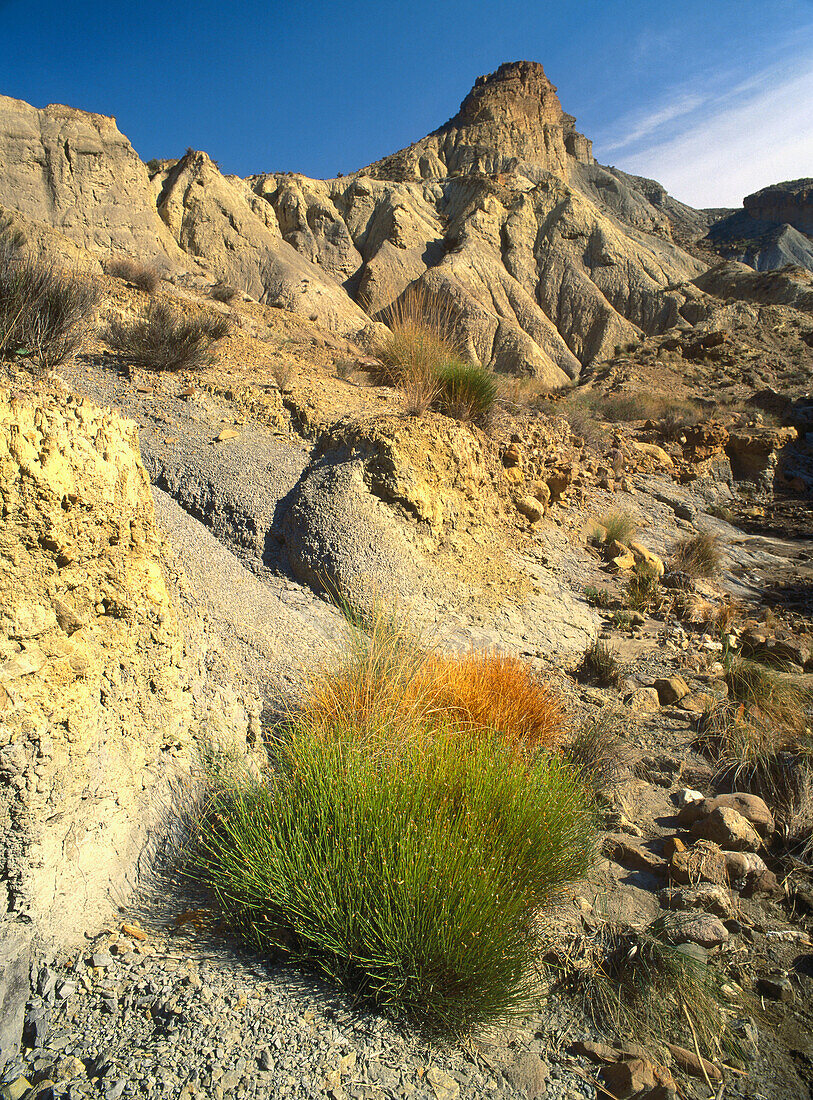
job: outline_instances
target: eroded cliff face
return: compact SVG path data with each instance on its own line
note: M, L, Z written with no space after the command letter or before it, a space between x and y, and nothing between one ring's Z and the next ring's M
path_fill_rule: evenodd
M813 179L806 178L772 185L746 197L743 201L743 207L752 218L789 225L807 235L813 235Z
M148 480L140 460L135 425L80 399L10 402L0 394L0 848L1 871L0 924L24 919L41 941L71 942L125 900L180 804L187 799L195 760L192 699L179 623L164 576Z
M124 252L145 259L162 258L168 265L184 263L185 258L157 214L147 171L126 137L119 132L113 118L54 104L38 110L23 101L0 95L0 203L37 222L46 223L93 252Z
M240 178L223 176L206 154L191 151L176 162L164 162L151 179L112 119L51 106L42 112L14 100L0 100L0 201L98 251L123 251L141 260L182 258L186 265L231 283L262 302L285 309L370 348L374 346L374 320L416 281L450 302L462 344L471 358L501 373L535 376L552 391L568 385L588 362L613 355L616 346L674 325L683 298L672 289L698 276L705 266L678 246L672 237L691 236L703 223L654 183L600 167L539 64L524 61L507 64L477 81L452 120L417 143L349 177L319 182L291 173Z

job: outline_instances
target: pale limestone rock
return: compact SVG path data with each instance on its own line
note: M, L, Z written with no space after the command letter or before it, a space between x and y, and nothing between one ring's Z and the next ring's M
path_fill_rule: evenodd
M217 276L265 303L283 308L314 321L330 331L352 337L362 333L371 320L350 298L338 283L284 240L272 204L256 195L245 182L236 177L224 177L205 153L191 151L165 172L157 209L172 234L186 252L206 262Z
M161 258L169 265L187 265L185 258L158 216L148 174L126 137L119 132L113 118L54 104L39 110L22 101L0 95L0 203L31 220L51 227L93 252L123 252L144 260Z

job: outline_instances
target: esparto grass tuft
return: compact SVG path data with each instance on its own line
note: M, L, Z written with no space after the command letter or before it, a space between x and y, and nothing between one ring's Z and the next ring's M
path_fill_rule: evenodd
M482 422L494 406L498 392L497 383L491 372L479 364L468 362L463 357L451 308L448 301L418 285L410 288L380 314L390 330L380 343L377 353L382 365L380 373L383 381L401 388L405 396L407 411L412 415L419 415L433 407L461 421Z
M592 859L595 830L591 800L578 774L561 753L546 751L551 705L527 674L495 657L437 658L404 617L376 607L369 613L349 615L346 649L311 679L305 696L271 746L277 770L260 781L245 779L221 782L199 827L193 867L198 878L212 889L225 921L260 951L283 950L326 974L376 1009L408 1017L429 1032L460 1034L528 1009L536 992L539 910L564 883L583 874ZM504 695L508 684L518 685L537 702L536 733L527 711ZM520 734L529 738L534 751L515 751ZM486 726L496 714L506 731Z
M148 265L127 257L121 257L108 261L105 265L106 274L125 281L135 286L150 295L154 294L161 282L161 274L155 265Z
M620 680L622 669L615 651L604 641L597 639L587 647L584 653L579 671L583 679L602 687L616 686Z
M0 355L23 358L33 361L40 370L50 370L63 364L77 353L84 344L99 297L99 290L94 280L60 267L54 262L26 255L23 251L24 237L11 222L4 222L0 229Z
M599 517L598 522L607 531L607 545L611 544L616 541L623 545L627 545L634 537L638 528L638 524L634 517L627 512L614 510Z
M670 565L670 569L685 573L692 577L713 578L719 574L722 564L722 541L719 535L709 532L701 532L695 535L686 537L680 540L673 549Z

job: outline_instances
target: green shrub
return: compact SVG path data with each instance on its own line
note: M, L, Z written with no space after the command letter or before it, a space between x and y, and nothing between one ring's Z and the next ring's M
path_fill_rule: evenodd
M304 698L273 746L275 771L263 781L236 779L220 782L200 827L193 865L197 878L212 890L226 923L263 953L283 950L317 968L378 1009L408 1016L430 1031L459 1033L527 1008L534 992L540 909L564 883L584 873L590 863L594 839L592 803L575 768L560 753L546 748L521 753L509 734L481 727L480 711L501 715L506 707L495 704L493 675L483 682L481 662L437 661L399 616L388 616L378 607L349 625L347 652L313 677ZM478 712L433 705L468 676L479 692ZM506 678L500 665L493 674Z
M25 256L21 249L22 238L8 226L0 232L0 355L31 358L42 370L52 369L65 362L78 352L83 344L99 297L98 288L93 280L65 270L50 262Z
M382 1009L403 1012L431 1030L460 1032L528 1006L533 956L536 911L561 884L587 869L592 828L583 794L567 767L554 756L540 757L530 769L508 753L498 736L462 747L459 734L445 731L430 739L399 736L392 750L373 754L351 740L314 738L307 729L296 730L280 755L281 775L274 783L222 791L200 839L197 868L199 877L212 888L227 920L259 950L286 946Z
M492 373L480 365L461 361L449 360L441 366L437 373L438 391L435 403L440 410L455 418L463 421L482 422L493 407L497 394L497 387Z
M116 319L111 322L105 337L109 345L131 364L154 370L188 370L204 367L210 360L209 350L213 344L231 331L231 323L226 317L207 315L187 317L165 302L151 302L145 317L131 322Z
M613 598L608 589L602 587L592 586L586 586L583 590L583 594L588 603L595 607L602 609L607 609L611 607L613 603Z

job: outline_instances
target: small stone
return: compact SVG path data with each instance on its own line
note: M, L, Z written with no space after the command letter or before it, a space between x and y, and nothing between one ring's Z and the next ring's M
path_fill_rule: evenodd
M671 944L695 943L707 949L718 946L729 939L729 931L718 918L705 913L680 913L664 920L664 935Z
M579 1040L571 1045L568 1049L569 1053L585 1056L597 1063L612 1064L619 1060L622 1056L620 1051L606 1044L591 1041Z
M793 987L787 977L779 976L768 976L758 978L756 983L757 991L761 996L767 999L789 1003L795 999Z
M734 809L718 806L705 819L695 822L690 831L693 838L707 840L717 844L725 851L745 851L756 852L761 846L761 839L749 821Z
M626 705L635 713L651 713L660 710L660 701L657 691L652 687L645 687L638 689L630 694L625 700Z
M513 1064L508 1066L506 1072L508 1079L515 1089L530 1100L540 1100L546 1094L546 1085L549 1074L549 1069L546 1063L537 1053L526 1052L517 1056Z
M427 1071L426 1077L434 1093L437 1100L452 1100L459 1095L460 1090L457 1082L448 1074L435 1066L430 1066Z
M682 698L677 704L681 709L689 713L700 715L707 713L712 709L716 701L714 696L710 693L706 692L691 692Z
M669 1043L668 1048L678 1067L691 1075L698 1077L704 1077L703 1069L710 1080L722 1081L722 1072L717 1066L705 1059L700 1060L695 1053L677 1045Z
M267 1048L261 1052L258 1061L260 1069L266 1072L274 1071L275 1063L271 1051Z
M702 792L689 788L682 788L676 792L674 797L677 804L681 809L691 805L695 805L703 802L705 798Z
M772 834L775 827L773 816L763 799L758 796L743 792L720 795L712 799L705 799L701 802L686 805L677 817L680 825L690 826L702 818L707 817L719 808L733 809L746 819L762 837Z
M31 1083L24 1077L20 1076L14 1080L4 1085L0 1091L0 1100L20 1100L32 1087Z
M686 845L679 837L673 836L666 839L663 845L663 853L666 860L671 861L674 855L677 853L686 851Z
M239 438L241 433L237 430L233 428L227 428L222 430L215 441L221 442Z
M733 910L731 898L727 890L721 886L709 883L702 883L695 887L667 887L658 893L659 902L663 908L674 911L701 910L725 919L731 917Z
M689 687L681 676L677 675L672 677L657 679L653 685L658 693L659 698L662 705L671 705L676 703L689 694Z
M96 951L91 957L91 963L93 967L106 969L112 967L114 964L114 960L108 951Z
M631 1059L627 1061L618 1061L611 1065L606 1066L601 1070L599 1075L602 1082L614 1096L620 1099L642 1096L655 1088L657 1084L651 1063L642 1059Z
M634 870L644 871L659 875L665 875L667 868L665 860L650 851L642 845L635 843L632 839L607 837L602 846L602 851L608 858L621 865Z
M629 549L633 555L636 564L645 566L648 571L658 578L662 577L664 573L664 564L661 558L641 544L635 541L631 541L629 545Z
M521 496L514 499L514 504L518 512L526 518L532 524L537 522L543 518L545 510L541 502L531 496Z
M122 933L131 939L139 941L144 941L148 939L148 933L136 925L132 924L126 923L121 926Z

